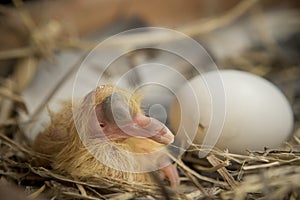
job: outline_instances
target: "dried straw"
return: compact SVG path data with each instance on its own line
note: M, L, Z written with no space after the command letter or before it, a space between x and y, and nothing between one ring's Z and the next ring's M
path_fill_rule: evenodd
M178 168L181 173L182 184L175 190L165 187L167 193L163 193L159 185L133 185L125 181L114 182L105 178L94 180L79 181L44 168L31 165L31 161L37 157L44 157L32 151L27 141L23 139L22 132L17 121L18 116L15 111L21 108L22 100L20 94L34 77L39 59L53 59L55 49L61 48L61 44L69 44L74 47L89 47L94 46L76 39L65 38L63 42L58 42L60 27L52 23L41 28L35 26L30 19L30 15L23 10L21 1L15 0L15 4L18 8L26 25L31 31L31 46L0 53L0 59L18 58L19 60L13 75L10 79L1 80L0 97L0 182L8 186L19 185L27 195L27 199L85 199L110 199L114 200L123 199L160 199L164 198L175 199L254 199L258 198L269 199L300 199L300 130L299 125L300 113L296 109L300 105L299 92L292 87L284 88L295 109L296 121L295 131L289 142L283 147L279 149L267 149L261 152L250 152L246 155L241 155L215 149L207 157L199 160L197 150L187 152L182 158L176 161ZM270 37L265 44L273 46L262 51L248 50L236 56L222 61L224 66L234 66L238 69L248 71L282 83L296 84L300 76L299 64L292 64L283 61L281 66L274 66L274 62L279 59L273 56L274 40ZM198 22L190 26L179 29L193 36L209 32L219 27L228 25L238 18L259 2L252 0L250 1L243 1L230 11L220 18L213 19L206 22ZM41 40L41 32L53 30L53 39ZM151 41L148 35L145 39L138 42L154 42L166 40L155 35ZM261 30L264 38L269 38L268 34ZM50 40L53 45L48 46L52 48L45 49ZM127 46L128 37L123 42ZM60 88L58 83L56 89ZM163 194L169 195L165 198Z

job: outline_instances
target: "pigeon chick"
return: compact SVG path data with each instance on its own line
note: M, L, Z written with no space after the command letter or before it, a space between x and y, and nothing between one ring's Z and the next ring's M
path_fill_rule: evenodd
M87 179L91 177L106 178L114 180L119 180L138 183L153 183L149 172L155 169L160 169L170 182L171 186L175 186L179 185L179 177L175 166L171 164L167 154L166 145L172 143L174 139L173 135L165 125L155 119L145 116L140 107L141 101L141 96L130 93L113 85L107 84L98 87L87 95L81 100L77 102L71 101L65 102L61 110L57 113L51 115L51 125L38 135L33 144L33 149L38 152L47 155L49 159L40 159L36 161L38 165L52 168L60 173L67 174L80 179Z

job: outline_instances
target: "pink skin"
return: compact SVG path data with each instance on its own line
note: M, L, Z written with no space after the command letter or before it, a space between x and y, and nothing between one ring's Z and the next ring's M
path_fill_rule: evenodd
M169 144L173 142L174 140L174 136L171 132L164 124L157 120L153 118L147 117L141 113L137 113L132 122L121 127L122 131L126 132L130 138L130 136L135 136L146 137L155 141L159 143L165 144Z
M106 122L104 119L102 110L101 105L97 105L95 111L96 111L97 119L95 120L91 120L92 123L96 121L98 122L97 131L93 131L93 137L105 137L111 140L123 140L130 137L146 137L155 141L159 143L166 144L171 144L174 140L174 136L168 128L164 124L157 120L153 118L148 117L141 113L137 113L130 122L120 127L116 123ZM164 175L169 179L171 187L175 187L179 185L180 182L177 170L175 166L170 164L160 169Z
M163 173L168 179L170 182L171 187L175 188L176 187L180 184L180 181L177 169L176 168L174 165L170 164L171 165L167 165L167 166L160 169Z

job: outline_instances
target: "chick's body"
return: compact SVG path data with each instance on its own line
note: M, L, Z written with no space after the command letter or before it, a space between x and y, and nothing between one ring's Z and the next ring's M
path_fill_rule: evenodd
M161 164L159 159L168 160L165 154L166 150L156 156L149 156L145 155L143 160L136 159L135 154L131 153L146 154L161 150L165 145L151 139L137 136L137 137L127 135L108 120L102 119L107 117L103 111L105 105L104 103L112 93L120 93L127 101L132 116L138 113L142 113L140 106L140 101L138 96L132 96L127 91L116 88L111 85L98 86L99 87L88 95L80 102L74 106L78 108L73 116L74 103L70 102L66 102L60 112L51 115L51 125L43 132L39 134L34 142L33 147L35 151L48 155L50 160L38 160L39 164L45 166L49 166L60 173L69 174L74 177L81 179L86 179L91 177L115 179L132 182L151 182L151 176L147 173L134 173L134 171L145 171L147 162L151 161L153 163ZM97 124L101 126L104 130L108 130L104 137L92 128L96 123L92 124L96 117ZM172 185L177 185L178 179L177 170L172 179L176 182L170 180ZM90 111L96 110L94 118Z

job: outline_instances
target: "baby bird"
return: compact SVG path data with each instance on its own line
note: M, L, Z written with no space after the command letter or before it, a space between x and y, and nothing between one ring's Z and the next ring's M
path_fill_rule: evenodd
M41 159L37 161L39 165L52 168L61 173L67 174L80 179L85 179L97 177L107 178L113 180L120 180L138 183L153 183L149 172L159 168L168 179L173 187L179 185L179 177L176 167L170 163L165 146L174 141L174 136L165 125L155 119L145 116L140 107L141 101L141 97L135 94L131 95L128 91L118 88L113 85L102 85L86 95L84 99L77 102L66 102L58 113L51 114L51 125L38 135L35 140L32 148L37 152L48 155L51 161Z

